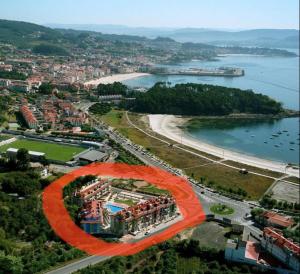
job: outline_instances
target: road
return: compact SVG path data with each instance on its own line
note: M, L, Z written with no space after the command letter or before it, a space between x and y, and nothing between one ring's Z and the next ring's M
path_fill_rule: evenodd
M89 265L93 265L106 260L110 258L111 257L95 256L90 256L85 258L74 262L60 268L58 268L49 272L46 273L51 274L67 274L72 273L78 271L78 270L89 266Z
M187 178L192 185L196 194L198 197L206 214L211 214L210 208L213 204L220 203L225 204L234 209L234 213L228 217L231 220L242 224L248 227L249 230L257 234L261 234L260 230L253 226L253 222L244 220L245 215L250 213L251 209L251 205L246 202L237 201L213 192L210 189L197 186L191 178ZM121 145L126 150L135 156L147 165L154 166L160 168L176 175L182 175L178 169L173 168L145 150L144 148L135 144L110 128L104 128L102 123L92 117L90 118L94 120L94 125L97 129L102 130L113 140ZM53 274L69 274L91 265L96 264L110 258L110 257L90 256L88 257L70 264L46 273Z

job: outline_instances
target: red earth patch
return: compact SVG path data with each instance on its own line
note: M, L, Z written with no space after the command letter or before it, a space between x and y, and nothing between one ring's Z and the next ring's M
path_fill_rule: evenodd
M130 165L118 163L94 163L78 169L67 174L50 184L43 192L43 207L44 213L48 221L52 228L59 237L67 243L91 255L107 256L126 255L131 255L141 251L151 246L162 242L174 236L185 229L202 223L205 219L205 214L199 201L190 184L183 178L174 175L155 167ZM137 179L144 180L163 189L170 191L174 198L183 218L162 231L158 233L133 243L109 243L101 239L95 237L85 232L73 222L64 204L63 195L63 188L77 178L86 175L111 176L116 178L129 179Z

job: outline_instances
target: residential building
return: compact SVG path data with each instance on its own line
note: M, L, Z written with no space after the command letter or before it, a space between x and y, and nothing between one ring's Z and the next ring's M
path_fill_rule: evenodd
M111 180L105 179L101 179L97 178L89 183L88 185L81 188L76 194L78 196L84 201L88 201L92 199L92 200L99 199L106 195L110 192L111 188Z
M230 261L257 266L262 269L271 270L284 274L299 273L299 245L296 244L285 238L279 232L275 232L273 228L265 228L264 231L262 240L257 242L248 240L249 237L243 237L243 240L237 240L228 239L225 251L225 259Z
M0 87L9 87L11 84L11 80L5 79L0 79Z
M291 240L285 238L279 230L270 227L266 227L263 232L263 237L261 243L262 247L269 252L275 257L282 262L298 273L300 272L300 248L299 243L295 243Z
M20 92L28 92L30 91L30 87L28 83L26 81L16 80L12 80L10 85L9 88L15 91Z
M283 229L288 228L294 225L295 222L294 221L291 217L278 214L278 213L271 211L265 211L261 216L260 218L265 226L269 226L278 228Z
M110 221L109 214L108 210L103 206L103 201L95 200L91 201L89 201L85 203L82 211L79 216L81 220L80 223L81 226L84 231L90 234L98 234L105 231L109 226Z
M38 122L35 116L32 111L31 111L27 105L23 105L20 107L20 111L25 121L29 128L34 129L36 129L38 126Z
M134 234L152 225L158 224L175 216L176 212L176 206L175 202L173 198L168 196L161 196L159 197L153 198L122 210L114 215L111 216L111 229L112 233L118 236L122 236L130 233Z

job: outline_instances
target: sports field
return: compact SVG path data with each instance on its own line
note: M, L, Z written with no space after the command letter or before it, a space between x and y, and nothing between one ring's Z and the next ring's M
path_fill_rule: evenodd
M0 152L5 152L9 148L14 148L18 149L20 148L24 148L31 151L42 152L46 154L46 158L48 159L62 161L66 162L72 159L72 157L85 150L86 150L86 148L77 146L72 146L52 143L40 141L27 140L23 139L25 140L18 140L12 143L0 147Z

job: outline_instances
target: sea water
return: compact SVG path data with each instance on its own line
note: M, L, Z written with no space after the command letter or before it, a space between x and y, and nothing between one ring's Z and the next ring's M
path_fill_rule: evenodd
M167 65L166 67L183 69L192 68L217 68L222 66L243 68L245 71L245 76L241 77L218 77L196 76L162 76L152 75L123 82L129 86L150 87L159 81L166 81L172 84L193 82L196 83L218 85L243 89L250 89L257 93L262 93L282 103L284 107L295 110L299 110L299 57L271 57L244 55L228 55L230 56L219 57L217 61L195 61L172 65ZM286 163L299 163L299 118L286 118L278 120L243 120L242 124L240 120L232 121L222 120L208 122L194 122L192 126L186 127L186 133L196 138L217 146L247 154ZM277 137L271 135L286 130Z

